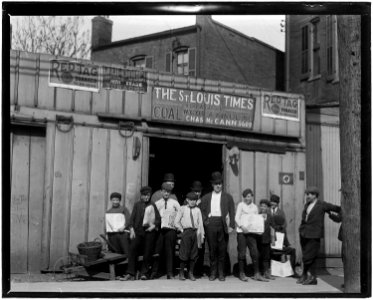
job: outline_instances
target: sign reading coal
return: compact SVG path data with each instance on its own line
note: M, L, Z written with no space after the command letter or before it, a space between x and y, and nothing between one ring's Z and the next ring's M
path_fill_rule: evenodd
M107 67L103 66L103 88L108 89L126 90L140 92L146 92L147 88L146 77L146 73L141 70L132 70L121 68Z
M245 96L236 96L210 92L162 87L154 87L152 94L152 119L167 122L180 123L188 125L193 125L207 127L215 127L228 129L245 130L252 130L253 126L256 100L260 95L255 93Z
M262 96L262 115L266 117L298 121L300 120L300 102L299 98L292 98L287 95L272 93L268 93L264 92Z
M49 85L52 86L60 87L79 90L93 91L98 92L99 88L99 66L90 63L69 61L65 60L50 60L49 79Z

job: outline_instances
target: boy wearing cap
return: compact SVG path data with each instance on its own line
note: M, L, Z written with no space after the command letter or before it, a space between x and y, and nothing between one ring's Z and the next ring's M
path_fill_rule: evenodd
M161 220L161 230L157 238L155 253L155 259L152 272L151 278L155 278L158 273L159 261L159 257L163 251L166 259L166 265L167 279L173 279L173 263L175 251L176 239L176 235L175 218L177 214L180 209L180 206L177 200L170 198L170 194L172 190L172 186L167 183L163 183L161 191L162 191L162 198L154 203L155 204L160 214Z
M274 243L274 231L272 227L273 223L273 220L269 210L270 206L270 202L266 199L262 199L259 203L260 207L260 215L262 215L265 221L264 224L264 230L263 234L258 236L257 244L258 248L259 256L259 264L262 266L263 276L266 279L274 280L275 279L270 273L270 257L271 243Z
M196 280L193 273L194 271L194 266L198 256L198 250L203 242L204 238L204 232L202 216L200 209L196 205L198 198L197 194L193 192L189 192L186 196L187 205L183 205L176 215L175 221L175 225L178 230L182 232L179 252L180 264L180 269L179 280L185 280L184 269L189 260L189 279L193 281Z
M301 278L300 277L296 283L306 285L316 285L317 281L315 269L316 269L315 263L320 247L320 241L324 234L324 219L325 213L328 213L332 211L340 213L341 209L340 207L318 199L319 195L319 190L315 187L310 187L305 191L306 197L306 201L302 215L302 220L299 228L301 248L302 249L303 271ZM312 274L308 278L308 271Z
M253 200L254 195L252 190L248 188L244 190L242 194L243 198L242 202L238 203L235 217L237 237L238 262L239 264L239 279L242 281L247 281L244 270L246 263L246 249L248 246L250 253L252 263L254 267L254 275L253 279L259 281L269 281L262 277L259 271L259 258L257 242L258 236L257 234L247 232L243 225L243 220L246 218L250 218L250 215L258 214L258 208L256 204L254 204Z
M175 184L175 179L173 174L171 173L167 173L164 175L163 182L169 184L172 188L171 192L174 188ZM162 189L155 191L151 198L151 202L154 203L159 200L163 198ZM175 199L177 202L178 200L175 194L173 194L175 193L170 193L169 198Z
M129 212L126 207L121 205L121 193L114 192L110 194L111 208L106 211L105 218L106 232L108 237L109 245L109 250L116 253L128 254L129 250L128 233L127 229L129 220Z
M284 211L279 208L280 197L278 195L272 194L270 197L270 207L271 215L274 216L278 215L282 217L285 221L284 227L286 228L286 219Z
M220 172L213 172L211 182L213 189L213 191L202 197L201 206L201 210L206 233L207 241L209 246L210 264L210 268L211 270L209 280L212 281L216 279L217 272L218 270L219 281L225 281L224 270L226 252L228 243L229 235L234 229L234 204L233 197L229 194L222 191L223 178ZM227 220L229 217L229 224L227 224Z
M130 238L131 240L129 252L128 261L127 275L119 279L124 281L131 280L135 280L136 268L136 264L140 251L143 253L143 257L142 266L140 274L142 280L148 279L148 273L152 256L153 255L156 236L156 233L160 226L160 216L158 210L154 204L150 202L150 198L152 190L150 186L145 186L140 189L140 201L136 202L133 208L129 223L130 233Z

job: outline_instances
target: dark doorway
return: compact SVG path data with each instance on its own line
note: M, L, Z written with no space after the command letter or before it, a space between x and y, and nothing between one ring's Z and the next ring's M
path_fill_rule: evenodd
M198 180L202 182L203 188L202 195L211 191L210 181L212 171L223 171L222 152L222 145L220 144L161 138L150 138L149 178L149 185L155 190L160 189L163 179L164 173L173 173L175 176L175 187L174 192L178 198L181 205L184 200L186 195L190 190L191 185L194 180Z

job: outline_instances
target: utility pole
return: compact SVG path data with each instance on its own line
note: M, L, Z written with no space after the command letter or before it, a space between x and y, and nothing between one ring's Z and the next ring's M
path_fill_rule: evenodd
M340 106L340 132L341 166L342 198L341 203L342 207L343 237L343 245L345 293L361 293L361 254L360 250L361 238L361 158L361 43L361 17L358 15L339 15L337 20L338 26L338 38Z

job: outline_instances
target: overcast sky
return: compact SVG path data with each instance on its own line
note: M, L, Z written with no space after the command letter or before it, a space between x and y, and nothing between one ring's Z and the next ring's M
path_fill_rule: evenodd
M113 41L116 41L129 38L153 33L187 26L194 25L196 20L196 15L158 15L148 16L143 15L139 16L109 16L113 23ZM226 15L214 15L213 19L236 30L241 32L248 36L256 38L280 50L284 51L285 45L285 35L280 26L281 20L285 19L285 15L236 15L232 16Z

